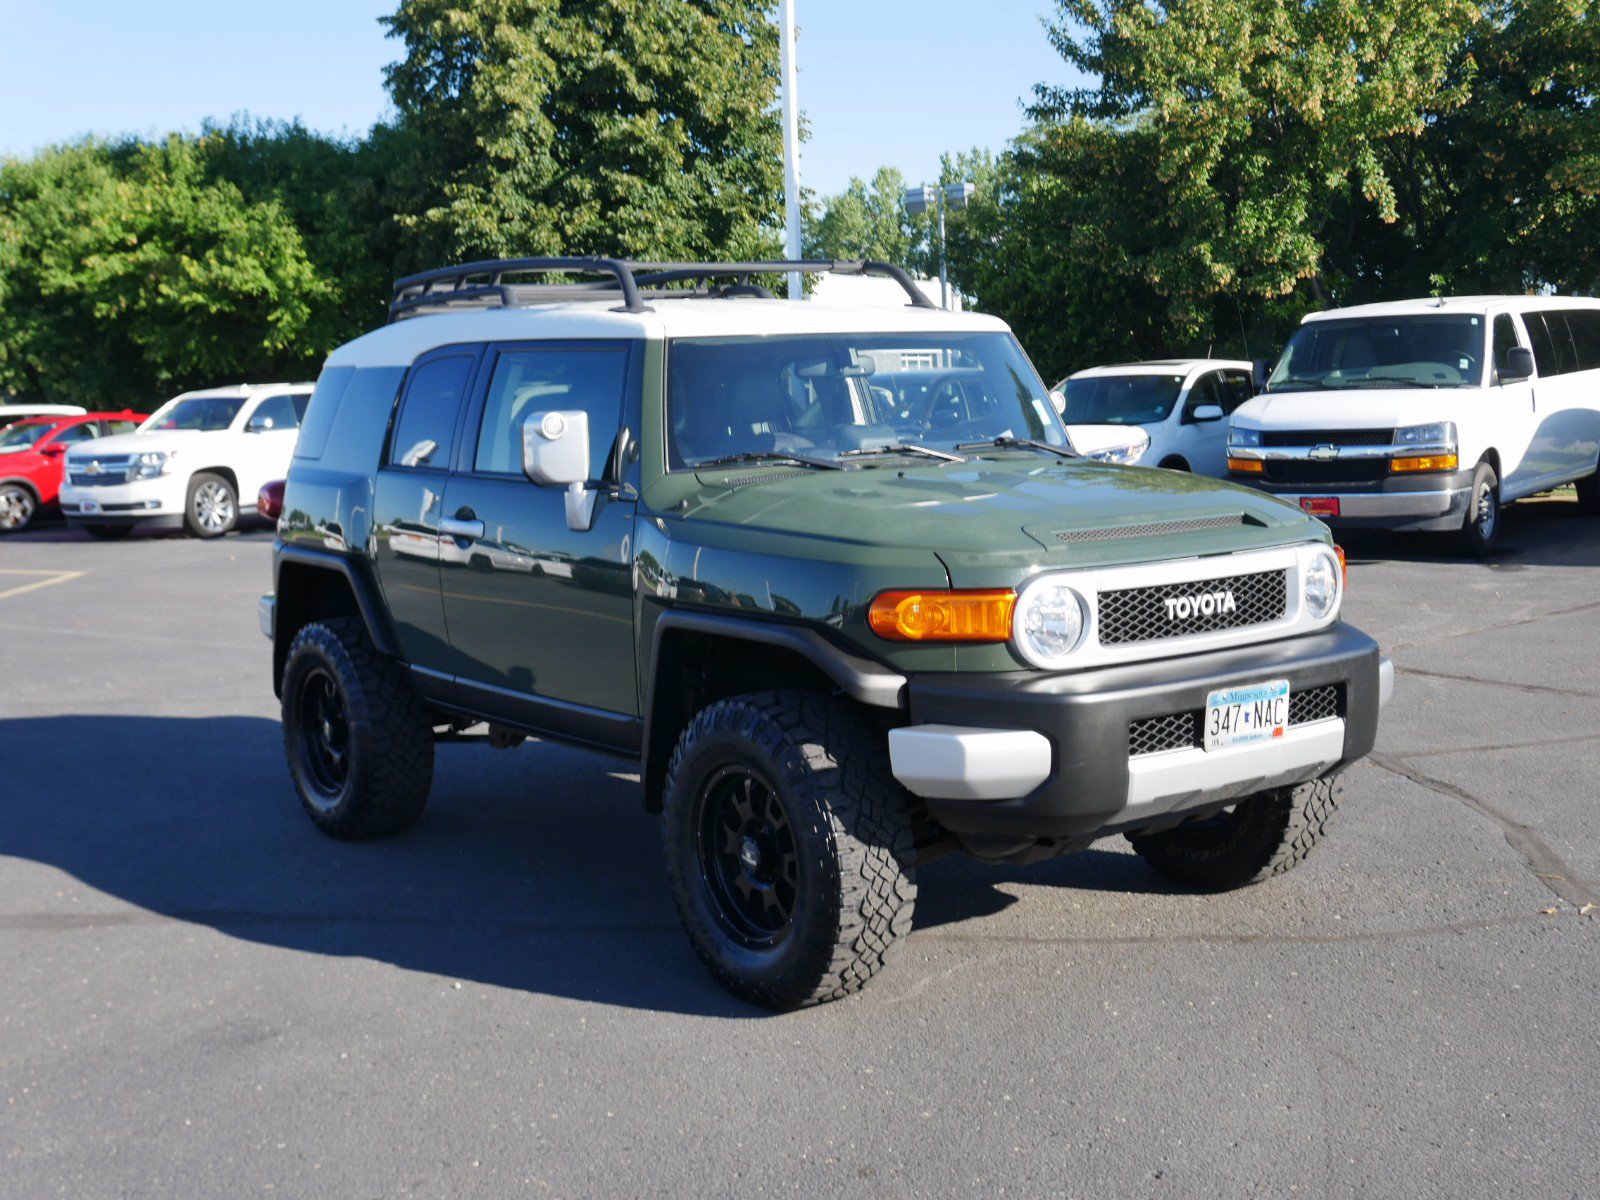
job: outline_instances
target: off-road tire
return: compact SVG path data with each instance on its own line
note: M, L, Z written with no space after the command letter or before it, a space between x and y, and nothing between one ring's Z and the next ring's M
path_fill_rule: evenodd
M0 533L20 532L28 527L37 512L38 506L37 496L27 484L19 483L0 484Z
M1600 473L1596 473L1576 481L1575 488L1579 510L1586 515L1600 516Z
M1498 544L1504 516L1499 493L1499 481L1493 468L1488 462L1480 462L1476 468L1468 496L1468 508L1459 537L1462 549L1470 557L1486 559L1492 556Z
M1214 817L1199 819L1153 835L1128 835L1133 849L1157 872L1179 884L1207 891L1225 891L1256 883L1285 872L1304 860L1322 839L1337 812L1343 779L1336 773L1310 782L1259 794Z
M848 702L807 690L744 695L718 701L699 712L681 735L670 762L664 790L663 835L668 876L683 923L696 950L719 980L738 996L770 1008L788 1010L836 999L859 990L881 967L899 939L911 930L916 891L910 799L890 771L885 739ZM746 774L766 784L765 801L777 800L791 838L795 880L789 911L780 929L764 938L741 935L718 897L732 898L707 859L716 840L704 835L718 780Z
M133 532L133 526L129 524L108 525L104 524L89 524L80 526L89 536L97 540L106 541L122 540Z
M287 655L282 686L283 735L289 769L302 804L317 827L330 836L351 840L394 834L414 825L424 810L433 776L434 744L431 713L399 666L375 650L359 618L338 618L306 625L296 634ZM314 728L312 688L327 697L330 689L343 727L342 772L333 771L319 753L326 741L326 727Z
M219 538L237 527L239 516L239 500L235 487L223 476L208 472L199 472L192 477L187 488L184 515L184 527L193 536L201 538ZM219 515L214 521L199 510L203 493L216 496Z

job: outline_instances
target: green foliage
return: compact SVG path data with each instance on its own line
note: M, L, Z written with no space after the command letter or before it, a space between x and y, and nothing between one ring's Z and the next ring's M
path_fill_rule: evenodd
M824 201L822 212L812 214L806 224L804 247L805 257L831 259L865 259L904 265L910 264L913 248L920 238L920 231L906 211L903 200L906 183L900 171L891 167L879 168L870 185L854 177L843 192Z
M664 258L749 255L775 249L781 204L781 131L777 110L777 32L764 0L404 0L386 25L403 46L403 58L387 71L403 143L395 172L407 265L428 266L485 256L602 253Z

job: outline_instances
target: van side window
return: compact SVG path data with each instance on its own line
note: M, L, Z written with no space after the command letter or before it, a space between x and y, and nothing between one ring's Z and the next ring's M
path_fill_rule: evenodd
M522 474L522 425L528 414L552 410L583 410L589 415L591 461L590 478L601 479L620 425L628 356L624 348L510 349L498 354L491 378L474 460L475 471L503 474Z
M1519 347L1520 343L1513 320L1509 314L1499 314L1493 320L1493 361L1496 371L1507 370L1509 350Z
M474 361L473 355L464 354L432 359L414 368L403 399L390 450L389 463L394 466L445 469L449 466L459 408L468 383Z
M1191 419L1198 408L1205 406L1215 406L1222 407L1225 413L1229 410L1229 397L1222 383L1222 374L1213 371L1201 376L1192 387L1184 411L1184 419Z
M1566 312L1567 323L1575 346L1577 370L1589 370L1600 369L1600 310L1582 309L1571 309Z
M1539 375L1543 377L1551 377L1559 373L1557 351L1555 342L1546 324L1545 314L1538 312L1528 312L1523 314L1523 321L1529 335Z

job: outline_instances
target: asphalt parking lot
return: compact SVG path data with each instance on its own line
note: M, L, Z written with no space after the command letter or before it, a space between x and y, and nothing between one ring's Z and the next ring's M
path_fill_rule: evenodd
M735 1002L705 973L678 927L637 781L608 762L556 747L442 747L432 804L415 831L387 842L348 846L320 837L299 810L286 775L255 597L267 587L271 534L258 530L208 544L170 536L105 544L50 526L0 542L0 1196L13 1197L692 1195L1593 1197L1600 1186L1594 1082L1599 1070L1600 890L1600 525L1557 498L1508 510L1504 555L1486 567L1426 538L1352 538L1349 619L1378 637L1400 668L1375 758L1351 771L1338 829L1302 870L1239 894L1203 897L1165 886L1118 841L1052 864L997 870L950 858L924 871L916 929L891 967L857 998L780 1017Z

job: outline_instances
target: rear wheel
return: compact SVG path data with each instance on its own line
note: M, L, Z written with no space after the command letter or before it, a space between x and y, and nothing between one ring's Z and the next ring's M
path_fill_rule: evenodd
M203 538L211 538L221 536L232 530L237 523L239 510L236 492L227 479L217 474L203 472L195 475L189 484L185 514L185 526L192 535Z
M1497 474L1488 462L1480 462L1475 471L1468 498L1468 509L1460 534L1462 548L1472 557L1483 559L1491 556L1498 542L1502 517Z
M664 795L663 832L668 871L681 917L696 950L717 977L734 993L769 1008L790 1009L838 998L862 988L911 925L916 893L911 812L906 794L889 770L885 741L847 703L815 693L794 691L740 696L716 702L700 712L680 738L669 769Z
M1321 840L1338 809L1342 780L1338 774L1256 795L1215 816L1194 820L1154 835L1128 835L1133 849L1161 874L1183 885L1210 891L1232 890L1287 871L1302 861Z
M97 524L88 524L79 526L91 537L97 540L108 541L122 540L131 534L134 527L130 524L117 525Z
M341 839L360 839L396 833L410 826L421 816L430 790L434 763L432 715L399 666L376 651L359 619L343 618L307 625L296 634L288 652L282 686L282 725L290 772L305 810L321 831Z
M0 484L0 532L17 532L27 527L37 511L37 499L30 488L20 483Z

